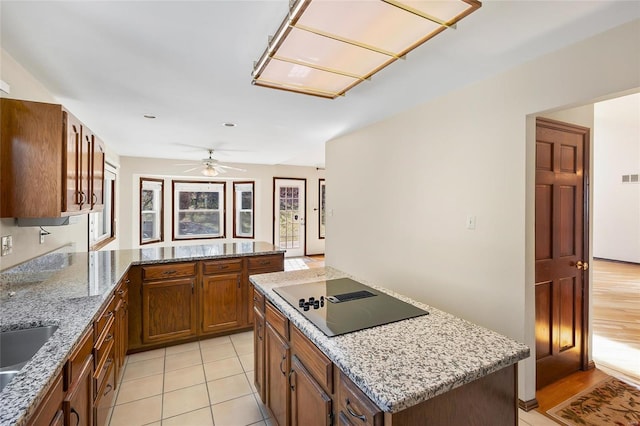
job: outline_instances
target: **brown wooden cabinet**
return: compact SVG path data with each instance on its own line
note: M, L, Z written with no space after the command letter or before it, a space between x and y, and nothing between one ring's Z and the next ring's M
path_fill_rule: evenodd
M91 146L91 165L90 169L91 175L91 198L90 202L92 210L102 210L104 206L104 188L105 166L105 147L103 142L98 137L94 135L93 142Z
M254 385L262 401L265 401L265 331L266 324L264 314L264 297L254 289L254 303L253 307L254 313L254 331L253 335L254 341L254 350L255 354L254 359Z
M290 424L290 397L288 377L290 366L290 361L289 346L285 338L278 333L267 320L266 326L265 341L265 375L266 405L271 412L278 425L283 426Z
M322 388L305 368L296 355L292 355L291 370L289 376L289 383L291 391L291 426L328 426L332 424L332 402L331 398Z
M89 356L85 361L78 378L72 385L67 394L63 402L64 420L65 425L72 426L93 426L93 389L92 384L93 362L93 357Z
M200 333L205 334L237 329L245 325L243 294L243 259L226 259L224 260L208 261L202 262L202 269L201 292L199 298L201 325Z
M347 419L354 424L370 426L381 426L385 423L382 411L344 374L341 371L339 381L336 399L340 415Z
M128 345L128 285L130 281L126 274L116 288L115 293L116 302L115 315L115 319L114 376L115 380L114 387L118 386L125 362Z
M196 312L195 277L188 277L158 281L144 282L142 286L142 342L147 344L170 341L181 338L195 336L197 331L196 326Z
M103 190L97 187L104 174L104 148L101 144L102 155L98 154L92 159L95 138L91 131L60 105L2 98L0 102L1 117L0 138L0 217L18 217L25 218L58 217L88 212L103 209L99 202L92 203L91 186L95 176L95 188L101 195Z
M246 301L247 315L247 324L252 325L254 321L253 302L254 289L252 284L248 280L248 276L258 274L283 271L284 269L284 254L277 254L275 255L264 255L248 257L247 260Z

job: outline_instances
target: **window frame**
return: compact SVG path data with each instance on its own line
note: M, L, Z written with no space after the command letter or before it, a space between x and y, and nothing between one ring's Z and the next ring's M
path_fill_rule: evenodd
M318 195L319 199L318 204L318 239L326 239L326 180L322 177L319 181L319 190ZM323 215L325 219L324 229L322 221ZM325 197L323 201L323 193Z
M233 183L233 238L251 239L255 238L255 181L238 181ZM239 217L239 213L249 211L245 209L238 209L237 203L238 193L237 186L251 185L252 202L251 211L251 235L241 235L238 231L238 227L240 222Z
M139 196L139 242L141 246L143 245L156 243L164 241L164 179L156 178L140 177ZM143 213L147 212L142 210L142 194L144 189L144 182L150 182L159 183L160 186L158 200L159 198L159 208L157 211L159 218L159 237L155 239L143 240Z
M105 163L105 170L103 183L104 205L101 211L89 213L88 224L89 251L96 251L110 243L116 239L116 187L117 173L116 169ZM110 218L110 228L108 232L100 235L94 240L94 232L96 224L95 219L96 215L103 215L103 224L104 222L104 215L108 210ZM109 192L106 191L107 183L110 188ZM106 177L112 174L112 178ZM108 193L111 197L106 197Z
M172 240L175 241L201 240L210 239L222 239L226 238L226 181L205 181L183 180L172 180ZM208 235L202 236L192 236L184 237L178 236L176 227L179 210L179 204L176 195L176 184L201 185L221 185L221 194L219 198L220 202L220 236L214 236Z

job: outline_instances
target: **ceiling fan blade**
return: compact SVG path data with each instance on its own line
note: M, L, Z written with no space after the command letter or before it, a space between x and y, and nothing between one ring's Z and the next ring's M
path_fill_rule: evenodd
M219 166L213 166L213 168L217 171L215 172L222 173L226 173L226 170L223 169Z
M195 162L185 163L181 163L173 164L176 166L192 166L200 163L193 161Z
M246 172L246 169L237 168L229 166L223 165L218 164L218 165L214 166L217 167L226 169L239 171Z
M194 145L190 144L186 144L177 142L175 142L172 144L185 147L190 148L195 151L195 150L200 151L204 151L208 150L208 148L204 146Z
M198 169L202 167L200 166L196 166L198 167L194 167L190 169L182 171L184 172L184 173L193 171Z

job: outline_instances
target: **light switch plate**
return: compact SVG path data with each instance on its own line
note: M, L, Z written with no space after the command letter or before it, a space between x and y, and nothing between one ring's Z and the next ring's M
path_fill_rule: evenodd
M5 236L1 237L1 249L0 256L4 256L8 255L12 253L12 236L8 235L9 236Z

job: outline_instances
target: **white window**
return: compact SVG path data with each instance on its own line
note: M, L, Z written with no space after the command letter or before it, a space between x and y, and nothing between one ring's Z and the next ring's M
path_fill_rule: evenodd
M225 182L207 182L173 181L173 240L186 239L219 238L224 238L225 194Z
M140 245L145 244L163 241L163 186L164 182L162 179L142 178L140 180Z
M234 182L234 238L254 238L254 182Z
M104 187L104 206L102 211L91 213L89 215L89 247L93 250L97 250L115 239L115 186L116 178L115 169L105 164Z

